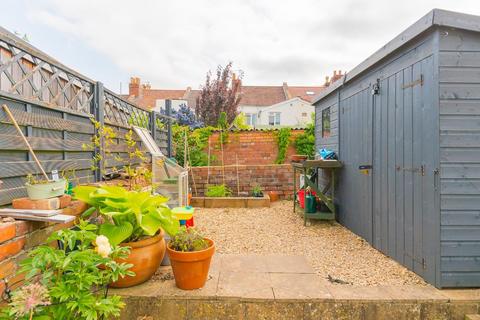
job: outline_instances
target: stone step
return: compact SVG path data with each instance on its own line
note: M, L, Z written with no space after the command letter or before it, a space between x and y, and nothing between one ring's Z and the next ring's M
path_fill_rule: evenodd
M425 320L429 319L448 320L464 320L466 314L473 314L478 312L480 305L480 290L439 290L431 286L420 285L390 286L368 286L364 287L334 284L318 276L304 256L262 255L228 255L216 254L212 260L209 279L204 288L185 292L176 287L173 278L164 276L171 272L170 267L162 267L154 279L138 286L124 289L111 289L110 293L122 296L127 304L120 319L157 319L168 320L173 319L263 319L346 319L359 320L408 319Z

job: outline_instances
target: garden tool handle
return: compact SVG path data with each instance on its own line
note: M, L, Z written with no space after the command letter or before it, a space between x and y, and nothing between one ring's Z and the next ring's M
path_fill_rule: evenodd
M13 123L15 127L21 136L28 149L40 169L42 173L45 177L47 181L51 181L50 180L48 176L44 170L43 167L38 159L35 154L31 146L28 141L24 135L17 122L10 111L7 105L3 104L2 106L5 111Z

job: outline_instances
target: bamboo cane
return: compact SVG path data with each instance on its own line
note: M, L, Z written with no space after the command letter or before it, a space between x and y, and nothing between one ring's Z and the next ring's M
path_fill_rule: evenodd
M240 193L240 188L239 179L238 162L238 156L236 153L236 169L237 185L237 194L239 197Z
M51 181L50 180L43 167L37 157L28 141L24 135L17 122L6 104L1 105L13 123L15 127L19 133L27 147L28 147L29 151L34 159L34 160L40 169L42 173L45 177L47 181Z

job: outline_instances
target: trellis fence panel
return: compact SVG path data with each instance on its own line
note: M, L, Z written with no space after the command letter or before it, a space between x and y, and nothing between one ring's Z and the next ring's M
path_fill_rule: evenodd
M162 151L171 156L171 120L167 109L167 115L161 115L140 108L105 88L102 83L88 78L62 64L4 29L0 27L0 105L6 104L10 109L48 174L55 169L79 183L84 183L100 181L104 175L121 166L128 157L125 136L131 125L138 125L149 129ZM36 165L17 131L4 111L0 107L0 197L0 205L9 204L13 198L25 196L25 175L41 173ZM107 148L96 148L90 143L98 128L94 126L92 119L110 128L117 134L113 144ZM105 162L105 172L93 166L92 160L99 151L109 149L109 153L102 158ZM138 137L133 135L140 150L145 150Z

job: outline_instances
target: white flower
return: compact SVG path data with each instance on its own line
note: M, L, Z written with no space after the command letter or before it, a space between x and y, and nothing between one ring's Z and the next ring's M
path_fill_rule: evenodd
M96 247L95 250L98 254L104 258L108 257L112 251L110 245L101 245Z
M95 242L96 247L95 250L98 254L104 258L108 257L112 251L111 245L110 244L108 238L102 235L100 235L96 237Z
M110 246L110 245L109 241L107 237L103 235L98 235L95 240L95 245L97 246L101 246L103 245L108 246L106 245Z

